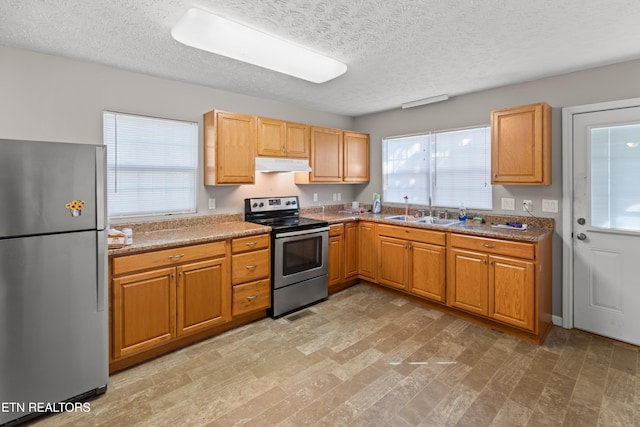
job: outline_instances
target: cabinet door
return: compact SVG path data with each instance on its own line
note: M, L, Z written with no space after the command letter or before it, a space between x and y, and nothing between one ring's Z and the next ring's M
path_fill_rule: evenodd
M545 103L534 104L492 111L492 184L533 185L551 185L551 108Z
M253 184L255 172L255 150L257 135L257 128L255 116L234 113L216 112L216 184Z
M170 340L176 336L176 289L175 268L164 268L148 272L124 276L113 280L113 358L135 354L160 345Z
M411 262L410 291L414 294L440 302L445 302L446 262L446 252L444 247L414 242L411 242Z
M230 306L228 270L226 258L222 257L215 259L189 264L177 267L178 282L177 289L177 321L178 335L193 333L214 326L228 322L230 318Z
M258 131L257 132L257 155L261 156L282 157L286 155L285 149L286 125L284 121L260 117L257 120Z
M375 242L376 238L375 233L375 225L372 223L360 222L358 232L358 273L360 277L373 281L376 279L376 246Z
M448 305L470 312L486 316L488 315L488 256L484 254L480 253L452 249L450 253L448 292Z
M287 157L298 158L309 158L310 134L310 130L308 125L296 123L288 122L286 124L285 153Z
M535 281L535 267L533 262L494 256L489 256L489 263L489 316L497 320L534 332L535 324Z
M344 173L343 180L346 182L369 182L369 135L360 133L350 132L344 132Z
M358 275L358 224L355 222L345 223L344 234L344 251L343 264L344 268L343 273L343 278L348 279Z
M343 235L338 235L329 238L328 247L328 266L329 270L328 275L328 283L329 287L337 285L341 283L343 274L342 275L343 245Z
M343 166L343 132L339 130L319 127L311 127L311 157L310 161L312 169L310 173L310 182L342 182Z
M378 282L399 289L406 290L408 286L408 263L409 245L408 241L383 236L379 236L378 241Z

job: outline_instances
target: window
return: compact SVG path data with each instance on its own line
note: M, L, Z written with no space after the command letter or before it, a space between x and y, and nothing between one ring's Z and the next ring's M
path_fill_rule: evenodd
M489 126L452 131L434 132L415 135L385 138L383 142L383 201L389 203L404 203L404 197L408 195L410 204L428 205L430 196L433 206L448 207L459 207L462 202L466 208L481 209L492 209L492 187L490 183L491 135Z
M197 123L163 119L110 112L103 112L104 143L107 147L107 178L108 212L109 217L196 212L196 191L198 130Z

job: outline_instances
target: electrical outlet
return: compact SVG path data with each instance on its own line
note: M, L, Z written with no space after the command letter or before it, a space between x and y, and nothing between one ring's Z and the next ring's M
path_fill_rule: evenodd
M548 212L557 213L558 211L558 200L552 199L543 199L542 202L542 211L544 212Z
M318 201L318 193L313 193L313 201L316 202Z
M337 201L341 201L341 193L337 193Z
M333 193L333 201L337 201L337 194L335 193Z
M216 209L216 207L215 198L209 198L208 201L208 208L211 210Z
M501 201L501 209L504 210L515 210L515 199L511 198L502 198Z
M532 212L533 210L532 200L523 200L523 211L528 212Z

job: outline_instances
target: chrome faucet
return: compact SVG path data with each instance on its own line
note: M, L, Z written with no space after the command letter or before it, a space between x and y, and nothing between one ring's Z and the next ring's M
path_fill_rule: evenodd
M425 217L426 215L426 210L424 209L418 209L414 216L417 218Z

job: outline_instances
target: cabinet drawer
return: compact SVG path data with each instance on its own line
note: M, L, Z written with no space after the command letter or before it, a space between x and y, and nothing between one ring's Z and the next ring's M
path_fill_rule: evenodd
M255 251L240 254L232 255L232 284L235 285L241 283L247 282L269 277L270 271L270 260L268 248L263 250Z
M329 237L333 236L342 235L344 231L344 224L331 224L329 230Z
M233 239L231 243L232 249L233 254L246 252L260 249L264 249L269 247L270 237L267 233L262 235L259 235Z
M446 245L446 233L442 232L420 229L407 226L393 226L381 224L377 225L378 234L402 239L444 246Z
M201 259L226 255L225 246L225 241L219 241L205 244L195 245L175 248L113 258L112 262L113 274L115 276L126 273L167 266L170 266Z
M262 309L266 309L270 307L270 279L265 279L260 281L239 285L233 286L232 309L232 315L235 316Z
M486 253L498 254L520 258L531 259L535 259L535 244L517 242L486 238L463 235L452 233L450 238L452 247L468 249L485 252Z

